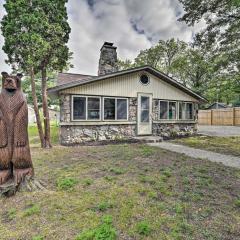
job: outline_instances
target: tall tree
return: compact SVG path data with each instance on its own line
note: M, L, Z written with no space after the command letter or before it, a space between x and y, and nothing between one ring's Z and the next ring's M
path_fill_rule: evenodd
M38 124L39 133L42 145L42 147L51 148L50 135L50 122L48 108L47 85L47 75L48 71L62 71L67 65L71 54L66 44L69 40L70 28L67 19L68 20L66 6L67 0L51 1L53 0L6 0L4 6L7 14L3 18L1 25L2 32L5 39L5 43L3 49L8 57L8 62L15 65L17 69L21 69L31 76L31 80L33 99L35 112ZM40 120L36 91L35 80L35 74L40 72L42 79L41 84L44 127L44 132Z
M180 19L180 21L185 21L188 25L193 25L204 19L207 27L204 29L196 36L195 43L202 48L206 49L212 53L218 60L218 67L216 70L220 72L222 76L226 76L224 82L230 81L232 86L236 89L240 88L239 82L240 60L240 0L208 0L210 1L202 0L179 0L183 5L185 13Z
M142 65L150 65L155 68L161 70L167 74L171 73L171 69L174 62L179 56L183 54L187 47L187 44L184 42L173 38L166 41L162 40L161 40L154 46L149 49L142 51L140 51L140 54L136 57L135 61L135 65L139 66Z

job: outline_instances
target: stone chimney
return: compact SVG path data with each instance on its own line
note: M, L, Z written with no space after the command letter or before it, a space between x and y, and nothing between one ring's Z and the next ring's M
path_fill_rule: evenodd
M98 73L98 75L103 75L111 73L118 71L117 58L117 47L113 46L113 43L107 42L105 42L102 47L100 51L101 52L100 55Z

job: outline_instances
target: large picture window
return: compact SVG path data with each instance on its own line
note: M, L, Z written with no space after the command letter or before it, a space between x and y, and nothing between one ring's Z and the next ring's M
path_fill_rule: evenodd
M77 96L73 96L72 103L72 120L76 121L89 120L100 120L100 97L93 97Z
M160 101L159 105L160 107L160 116L159 116L161 120L176 120L177 114L177 103L172 101Z
M127 120L128 118L128 100L123 98L104 98L104 120Z

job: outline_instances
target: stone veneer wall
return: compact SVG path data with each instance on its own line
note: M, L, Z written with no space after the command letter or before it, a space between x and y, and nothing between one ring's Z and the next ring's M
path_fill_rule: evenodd
M81 143L94 141L115 140L119 140L127 138L130 138L135 136L136 129L136 125L134 124L130 124L128 125L110 125L88 126L61 126L61 144L66 145L71 145Z
M61 144L66 145L70 145L92 141L117 140L126 138L130 138L136 136L137 128L137 98L129 98L129 123L121 124L114 124L104 125L106 124L98 125L84 125L84 123L81 125L71 125L71 112L70 108L71 104L71 95L61 95L60 98L61 112L60 121L65 124L60 127L60 138ZM192 135L196 133L196 123L159 123L153 122L153 136L161 136L167 138L187 136ZM159 101L154 99L153 102L153 112L152 116L153 120L157 120L159 115Z

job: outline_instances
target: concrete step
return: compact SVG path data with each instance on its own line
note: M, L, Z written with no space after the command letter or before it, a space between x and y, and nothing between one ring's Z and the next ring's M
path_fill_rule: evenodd
M133 139L141 143L158 143L163 141L163 138L158 136L137 136L139 137L134 137Z

